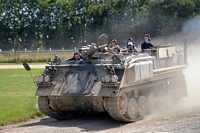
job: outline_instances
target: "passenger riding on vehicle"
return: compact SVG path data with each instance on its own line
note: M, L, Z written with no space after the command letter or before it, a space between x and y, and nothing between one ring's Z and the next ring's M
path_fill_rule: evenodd
M134 47L136 47L135 44L135 43L132 38L129 38L127 39L126 48L128 48L128 43L131 42L132 42Z
M120 48L116 39L112 40L108 47L108 51L109 53L113 53L114 51L115 54L119 54L120 52Z
M137 52L137 50L133 43L132 42L128 42L127 47L128 48L123 49L122 52L126 52L130 53Z
M129 42L128 45L128 47L126 51L129 53L137 52L137 50L133 43L131 42Z
M83 59L82 55L80 53L76 52L75 52L73 56L70 58L66 60L79 60Z
M151 40L150 35L149 34L145 34L144 37L144 41L141 45L141 49L143 53L144 51L144 49L149 49L155 46L150 42Z

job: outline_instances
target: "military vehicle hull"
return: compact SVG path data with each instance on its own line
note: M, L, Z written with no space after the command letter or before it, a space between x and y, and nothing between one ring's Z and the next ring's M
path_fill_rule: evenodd
M55 64L47 65L44 72L37 80L37 87L36 96L39 96L38 102L39 108L44 114L56 119L68 119L79 115L85 112L108 112L112 118L118 121L129 122L133 122L145 117L148 113L163 112L170 109L176 101L183 97L187 96L187 90L185 78L183 71L187 66L186 52L176 52L174 45L163 45L154 50L148 50L144 53L136 54L111 54L99 53L97 58L88 58L81 60L60 61ZM91 53L96 53L92 51Z

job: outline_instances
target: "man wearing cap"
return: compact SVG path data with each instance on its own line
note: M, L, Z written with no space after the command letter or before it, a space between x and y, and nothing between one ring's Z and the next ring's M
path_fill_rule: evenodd
M127 52L132 53L133 52L137 52L136 46L132 43L134 42L129 42L128 45Z
M128 49L128 43L131 42L132 42L134 47L136 47L135 44L135 43L132 38L128 38L127 41L126 46Z
M137 52L137 50L133 43L132 42L128 42L127 47L126 49L122 50L122 52L126 52L130 53Z

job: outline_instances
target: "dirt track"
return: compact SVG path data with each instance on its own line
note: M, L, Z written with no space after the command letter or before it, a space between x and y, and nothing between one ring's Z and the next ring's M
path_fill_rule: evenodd
M173 113L166 113L162 115L154 115L148 116L144 119L134 123L121 123L114 120L107 115L100 114L97 116L98 115L88 116L82 116L78 118L73 119L64 121L58 121L47 117L40 119L34 119L24 123L7 126L0 130L0 133L6 133L4 132L11 133L37 133L35 132L50 133L60 132L62 133L66 132L67 133L88 132L107 133L124 133L147 132L181 132L179 133L186 132L200 132L200 107L196 108L193 108L193 110L185 109L181 110L183 111L173 110Z
M63 121L59 121L52 119L48 117L34 119L23 123L0 127L0 133L10 132L11 133L38 133L36 132L52 133L58 132L65 133L90 132L105 133L124 133L147 132L190 132L199 133L200 131L200 81L199 79L200 71L198 70L200 65L199 55L192 53L189 59L189 65L188 69L183 72L186 76L188 91L188 97L181 100L179 104L174 107L173 110L169 110L161 115L161 114L148 115L145 119L138 121L134 123L121 123L114 120L108 115L104 114L95 115L91 116L83 116L69 120Z

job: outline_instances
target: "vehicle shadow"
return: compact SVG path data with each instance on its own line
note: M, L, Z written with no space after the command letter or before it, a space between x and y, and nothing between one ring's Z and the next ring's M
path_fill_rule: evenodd
M87 115L82 115L78 117L72 119L66 120L58 120L50 118L44 118L39 121L39 122L28 124L21 125L20 127L41 126L54 127L76 127L81 129L81 131L86 132L98 131L107 130L113 128L115 128L123 126L131 123L120 122L113 119L107 114L103 113L97 113L99 114Z

